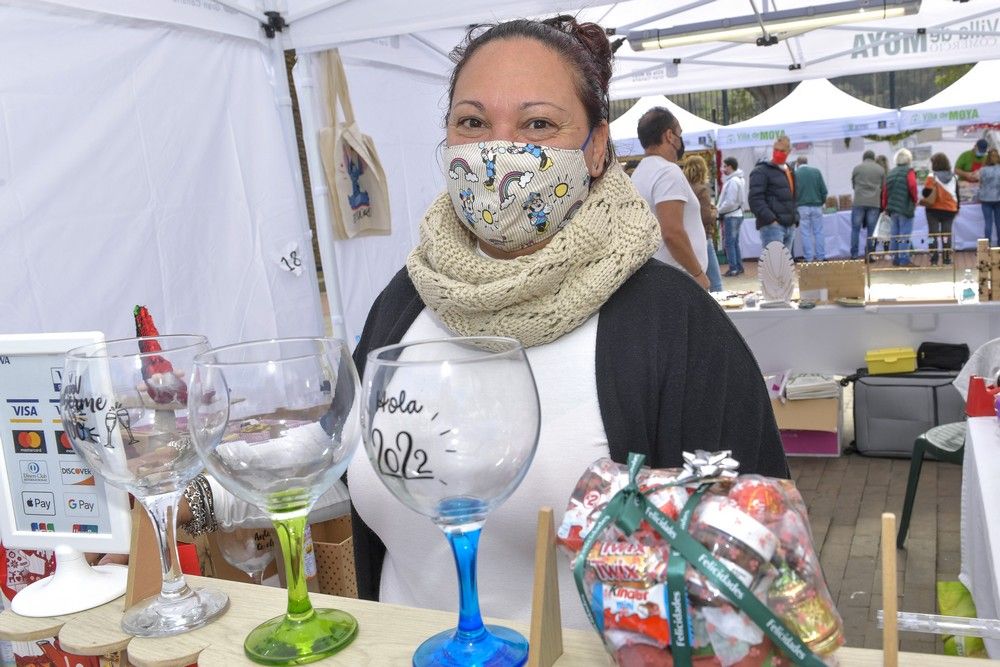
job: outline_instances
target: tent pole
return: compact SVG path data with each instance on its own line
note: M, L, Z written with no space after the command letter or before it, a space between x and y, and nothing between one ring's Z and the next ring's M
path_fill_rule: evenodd
M280 37L268 40L271 51L274 73L275 95L284 133L287 159L297 186L296 203L301 224L308 238L308 217L292 107L291 93L288 82L284 47L285 33L280 33ZM341 307L339 285L333 260L322 255L324 247L322 232L330 229L326 214L326 206L316 206L317 230L320 243L321 257L332 328L333 336L346 341L346 335ZM310 97L304 101L300 96L300 107L303 119L303 134L308 156L308 149L316 136L316 128L305 125L306 109L312 110L313 101ZM310 159L310 177L321 179L313 182L324 182L321 174L317 175L313 173L312 162ZM319 322L323 322L322 313L317 313Z
M345 341L352 350L356 342L348 338L344 315L330 210L330 200L319 148L319 130L324 123L317 113L317 84L315 76L317 65L317 54L300 54L299 61L293 69L293 78L297 94L307 166L310 179L317 238L333 335Z

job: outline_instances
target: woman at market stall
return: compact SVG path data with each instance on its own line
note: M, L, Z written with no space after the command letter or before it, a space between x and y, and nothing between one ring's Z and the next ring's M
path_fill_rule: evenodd
M710 282L709 291L714 292L722 291L722 278L714 241L718 230L718 216L716 207L713 203L709 186L709 174L708 167L704 159L698 155L692 155L685 158L682 163L682 171L692 188L699 201L700 213L707 240L708 254L708 265L706 272Z
M612 69L612 50L602 27L563 16L543 21L517 20L478 30L453 54L443 161L449 190L436 198L421 223L419 244L373 305L354 356L363 375L367 352L382 346L427 339L484 334L515 337L525 345L538 388L543 417L538 447L530 470L516 492L493 514L479 554L479 593L483 608L489 615L518 619L529 618L536 515L540 505L555 507L558 520L580 474L594 460L605 456L624 463L629 452L644 453L649 466L681 466L683 451L731 449L744 471L784 477L789 473L759 367L728 317L692 278L651 258L659 242L658 223L614 158L608 130L608 85ZM354 544L360 597L405 605L454 610L457 586L449 547L431 521L417 520L378 481L367 457L356 456L346 474L354 508ZM560 568L563 625L587 626L566 566ZM523 186L502 178L516 171L534 174Z

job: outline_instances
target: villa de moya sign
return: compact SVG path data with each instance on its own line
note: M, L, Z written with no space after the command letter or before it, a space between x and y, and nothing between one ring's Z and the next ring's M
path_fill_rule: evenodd
M1000 28L1000 18L973 19L943 31L930 30L922 34L918 33L874 30L855 32L853 39L853 51L850 59L890 58L903 55L915 55L956 50L995 49L1000 43L1000 37L986 33L997 33Z
M819 140L869 134L884 134L896 131L896 124L884 118L862 119L818 121L811 123L741 129L735 128L730 129L726 128L720 129L718 133L718 147L723 148L732 148L767 144L784 135L789 136L793 141L805 134L809 140Z

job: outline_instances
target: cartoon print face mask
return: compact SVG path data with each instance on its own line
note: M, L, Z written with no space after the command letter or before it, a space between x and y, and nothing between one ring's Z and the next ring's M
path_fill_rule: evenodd
M566 225L582 205L589 192L590 178L582 147L578 150L504 141L492 141L449 146L444 149L449 194L458 216L481 241L504 251L519 250L549 238Z

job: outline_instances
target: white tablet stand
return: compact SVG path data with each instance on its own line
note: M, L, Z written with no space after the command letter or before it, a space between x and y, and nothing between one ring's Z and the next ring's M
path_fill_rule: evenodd
M81 552L71 547L59 546L55 548L56 571L53 575L37 581L22 589L11 601L11 609L16 614L32 617L45 617L72 613L96 607L125 594L128 568L122 565L108 565L90 566Z

